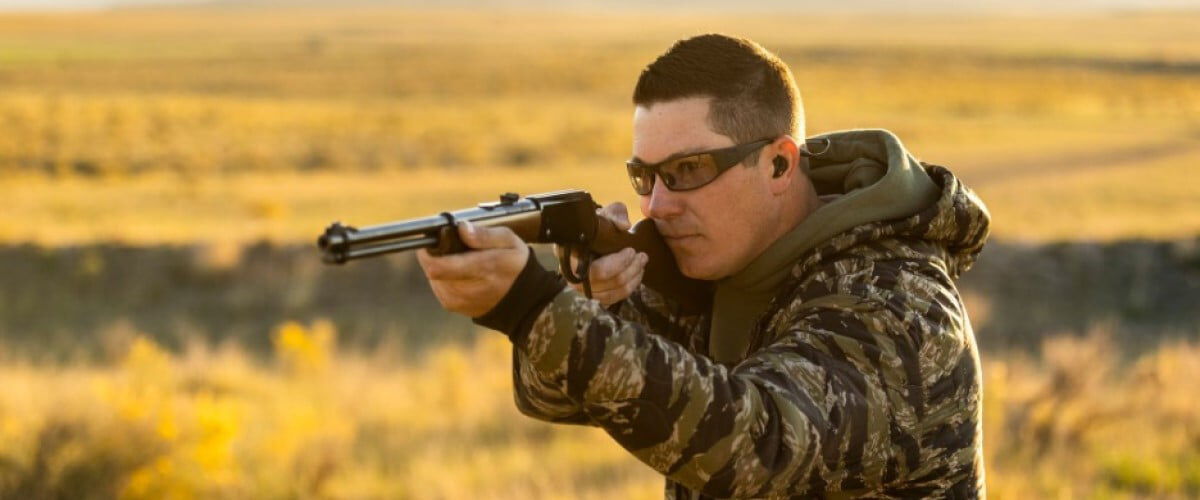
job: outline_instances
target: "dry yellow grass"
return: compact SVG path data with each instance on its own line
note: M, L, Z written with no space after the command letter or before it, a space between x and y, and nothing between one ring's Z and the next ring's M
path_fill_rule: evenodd
M430 352L418 363L407 366L393 359L340 355L332 348L332 327L327 323L304 326L287 322L274 332L276 363L255 362L235 348L212 352L199 347L183 357L173 356L146 339L135 336L112 368L43 368L8 364L0 369L0 437L6 444L0 452L0 497L79 492L111 493L122 498L277 497L328 498L654 498L660 496L661 482L596 429L544 425L520 416L512 405L508 343L502 336L487 333L470 349L447 347Z
M660 498L661 479L595 428L547 425L519 415L512 404L509 345L501 335L482 331L472 347L436 349L407 367L382 354L374 357L340 354L332 347L333 331L329 324L302 325L287 323L274 332L276 362L267 364L250 359L235 348L212 351L197 347L178 357L135 335L113 367L60 368L7 364L0 368L0 440L0 496L14 497L91 492L129 498L255 497L352 498ZM1041 363L1021 358L985 359L985 429L990 495L994 498L1134 497L1179 498L1200 494L1200 410L1186 381L1200 377L1200 346L1190 342L1170 345L1125 362L1101 334L1084 339L1047 341Z
M590 189L598 200L637 202L622 173L609 166L592 165L553 169L547 167L509 170L471 168L450 170L422 168L399 173L371 174L263 174L193 179L183 182L171 175L142 176L128 180L46 179L0 180L0 195L8 199L8 207L0 216L0 239L11 241L34 241L52 245L94 241L120 241L143 244L207 241L242 243L266 237L280 242L313 241L321 230L335 219L359 225L420 216L494 200L506 190L528 194L572 187Z
M7 203L0 215L0 241L33 241L52 246L112 240L138 244L213 242L240 244L262 239L284 242L310 242L333 220L362 225L427 215L492 200L506 190L526 194L569 188L587 188L599 202L626 202L637 219L637 200L618 165L594 164L514 169L459 168L453 169L414 168L403 172L378 173L258 174L182 179L170 174L145 175L129 179L50 179L35 177L0 179L0 195ZM1200 141L1167 146L1170 150L1147 157L1120 158L1088 150L1051 159L1016 160L962 170L961 174L979 193L992 212L995 237L1030 241L1109 240L1134 237L1157 238L1184 238L1200 233L1200 183L1192 182L1194 166L1200 163Z
M503 191L532 192L569 187L589 189L602 201L634 201L619 168L629 149L629 90L640 68L674 39L708 29L743 34L762 41L792 65L807 101L809 133L856 127L892 128L923 159L950 166L978 188L995 213L999 237L1054 239L1189 236L1195 232L1194 207L1200 184L1134 181L1139 166L1165 177L1180 175L1200 145L1200 85L1195 85L1200 46L1195 13L1029 17L928 16L924 17L822 16L819 24L797 17L602 14L354 8L331 10L181 9L78 14L0 16L0 61L8 71L0 99L0 153L1 241L57 245L116 240L140 243L273 240L306 242L333 218L359 224L416 216L491 199Z
M993 211L996 233L1002 237L1035 241L1088 239L1104 241L1125 238L1164 238L1187 237L1200 234L1200 182L1195 181L1195 167L1200 164L1200 143L1154 158L1096 159L1096 163L1061 169L1049 164L1037 171L1014 175L978 186L979 193Z
M904 16L744 16L551 13L354 8L334 10L181 9L77 14L0 16L0 200L0 243L80 244L113 241L141 244L217 242L220 249L259 239L308 243L334 218L356 225L424 215L492 199L503 190L530 193L570 187L590 189L599 201L635 201L619 167L629 149L629 91L640 68L677 38L710 30L746 35L776 51L793 67L807 102L809 133L856 127L892 128L923 159L950 166L981 194L993 213L997 237L1035 240L1192 237L1200 230L1200 186L1191 170L1200 160L1200 13L1172 13L1042 17ZM256 361L238 349L194 347L177 356L144 339L115 347L113 364L85 367L35 366L0 354L0 496L243 497L436 498L659 498L661 480L594 429L549 426L523 418L512 408L507 347L499 335L483 333L473 347L437 349L411 365L391 356L337 353L330 325L282 325L275 333L275 362ZM1048 341L1043 362L1010 357L985 360L986 444L992 497L1183 497L1200 495L1200 411L1186 382L1200 377L1200 349L1193 342L1168 346L1126 361L1102 338ZM215 263L237 258L233 250L211 256Z

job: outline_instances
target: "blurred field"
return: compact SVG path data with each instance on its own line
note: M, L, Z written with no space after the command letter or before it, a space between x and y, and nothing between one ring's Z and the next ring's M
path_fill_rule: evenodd
M1012 351L986 352L986 442L990 493L997 498L1200 498L1200 408L1187 381L1200 377L1199 323L1185 310L1199 268L1193 241L1200 231L1200 12L1126 12L1049 16L745 15L426 10L375 7L266 9L230 7L0 15L0 253L5 256L0 297L0 451L0 498L660 498L662 480L594 429L552 426L521 417L512 406L507 341L434 312L409 259L380 259L340 275L315 270L300 251L334 218L356 225L424 215L493 199L500 192L587 188L601 201L637 203L620 168L629 151L631 86L641 68L677 38L713 30L749 36L781 55L792 66L806 101L809 134L856 127L890 128L923 160L950 166L988 203L1002 252L991 254L1035 269L988 268L987 296L969 297L976 325L1020 332ZM1137 323L1143 328L1171 325L1161 336L1094 326ZM1133 238L1173 239L1176 244L1087 245ZM31 345L64 355L33 358ZM981 343L1009 347L1011 339L981 338ZM1019 246L1057 241L1039 253ZM1128 268L1093 276L1115 261ZM1160 324L1147 311L1175 315ZM1125 351L1130 337L1149 339Z
M205 241L307 241L334 217L360 223L415 216L493 198L502 191L530 192L571 186L591 189L601 201L634 201L619 168L629 149L629 92L640 68L678 37L706 31L725 31L752 37L778 53L792 66L806 100L809 133L856 127L892 128L922 159L950 166L979 190L994 212L999 237L1045 240L1191 236L1200 230L1200 183L1182 182L1200 157L1200 31L1200 12L1092 14L1069 17L944 17L782 16L771 19L693 15L646 17L634 13L525 13L506 11L418 11L376 8L258 10L197 8L78 14L0 16L0 173L0 195L9 202L0 215L0 241L32 241L55 245L115 240L142 243Z
M598 429L541 424L518 414L512 404L508 340L485 331L471 347L431 350L418 365L402 366L387 358L339 354L333 348L333 328L325 322L306 326L289 322L274 331L276 362L263 365L235 349L212 351L196 345L181 356L171 355L143 337L132 336L112 368L40 369L15 363L0 368L0 440L0 497L11 498L585 498L661 498L661 478L623 451ZM990 498L1189 498L1200 494L1200 410L1186 381L1200 377L1200 344L1178 342L1124 363L1102 333L1080 340L1054 339L1043 344L1044 361L1021 358L985 360L985 429Z

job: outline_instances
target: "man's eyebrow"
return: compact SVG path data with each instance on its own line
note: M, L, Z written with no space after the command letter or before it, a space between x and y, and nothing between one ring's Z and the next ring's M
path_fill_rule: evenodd
M694 147L687 148L672 154L661 161L666 161L693 154L704 151L712 150L711 148L700 146L692 146ZM631 161L642 164L651 164L635 155L631 159Z

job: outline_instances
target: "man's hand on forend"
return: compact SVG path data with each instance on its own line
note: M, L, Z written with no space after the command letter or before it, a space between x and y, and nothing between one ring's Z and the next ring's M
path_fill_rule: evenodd
M425 248L417 251L417 258L437 298L445 309L474 318L481 316L489 311L504 297L524 267L529 256L529 246L507 227L484 227L462 222L457 226L462 242L474 250L440 256L431 256Z

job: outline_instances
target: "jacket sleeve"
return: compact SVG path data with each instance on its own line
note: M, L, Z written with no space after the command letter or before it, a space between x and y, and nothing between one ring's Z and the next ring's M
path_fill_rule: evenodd
M512 358L514 397L517 408L525 415L547 422L594 425L577 401L568 398L561 388L561 384L557 384L548 379L530 364L528 355L522 350L514 346ZM615 318L626 323L641 324L643 333L658 335L683 342L696 326L697 317L689 317L678 314L676 308L659 294L642 285L627 299L616 304L610 311L615 311Z
M834 488L850 491L875 488L898 468L916 465L891 459L895 422L915 419L906 398L906 372L899 368L917 356L899 337L876 334L894 329L897 318L879 312L874 304L855 297L835 298L791 321L786 333L732 369L686 350L681 344L648 332L642 324L626 321L566 288L538 316L530 332L517 346L526 374L573 411L581 412L647 465L687 487L715 497L761 496L813 492Z

